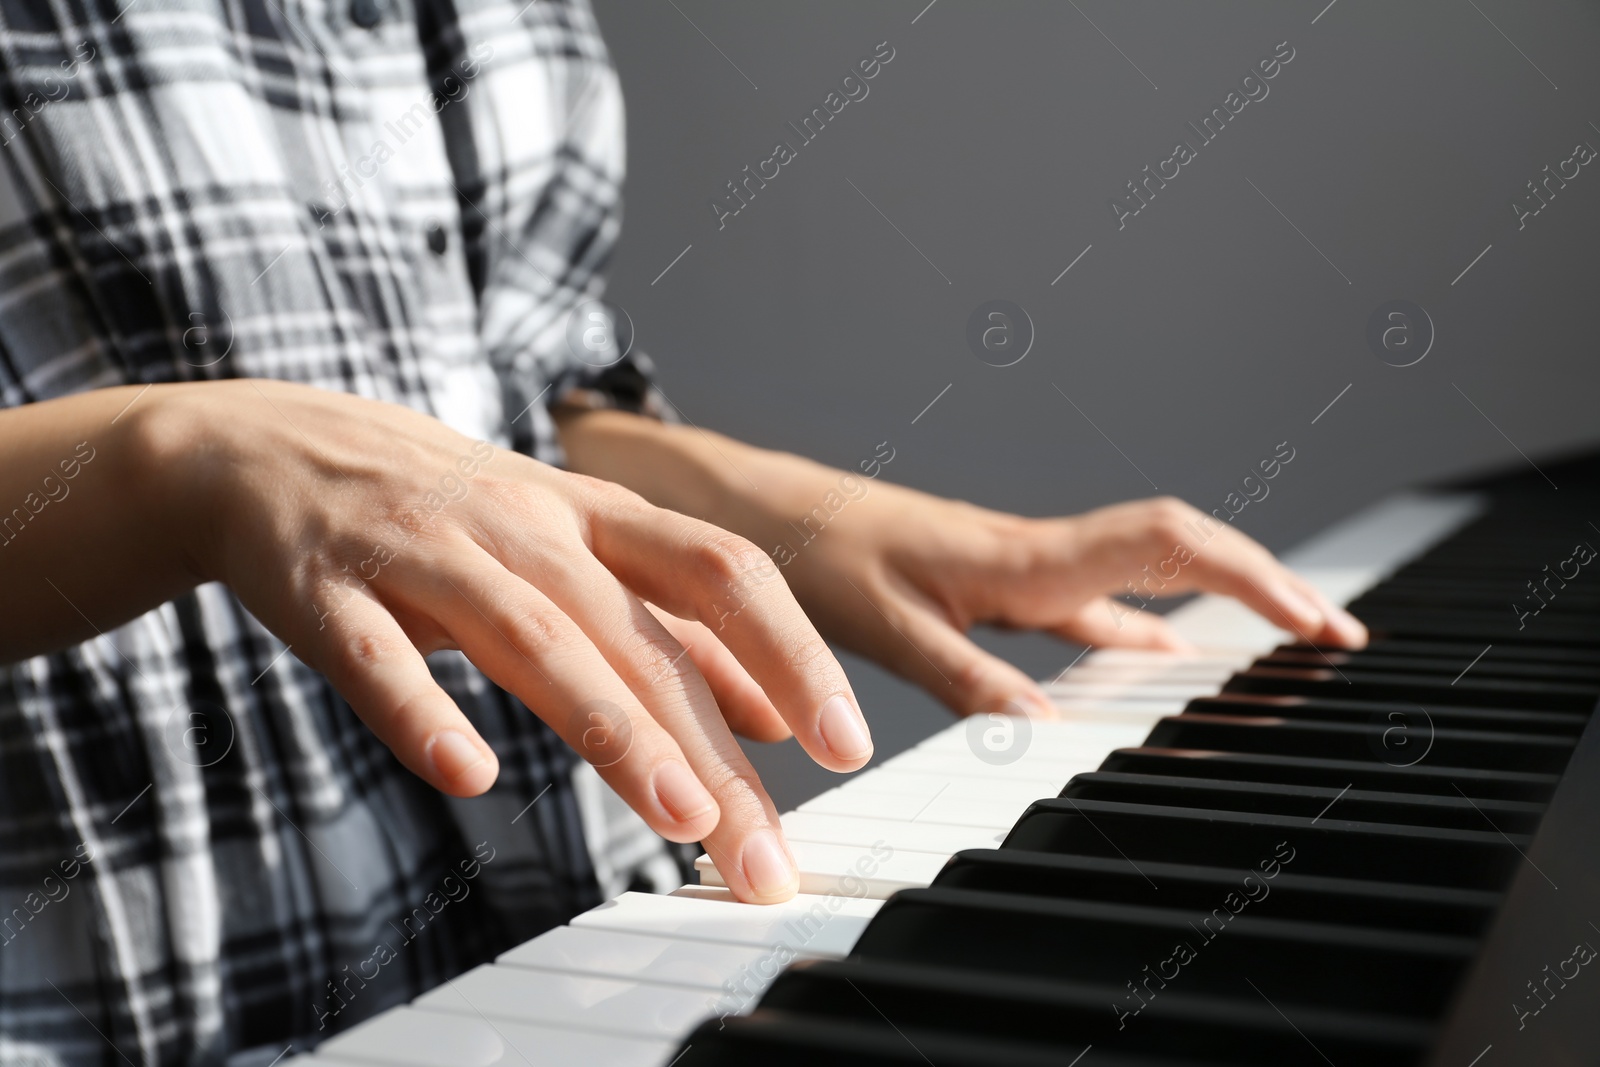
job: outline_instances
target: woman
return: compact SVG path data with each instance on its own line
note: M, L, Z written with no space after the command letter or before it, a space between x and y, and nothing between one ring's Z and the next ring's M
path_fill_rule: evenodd
M960 714L995 707L1052 715L1039 687L962 636L975 621L1045 629L1077 641L1171 647L1179 643L1157 617L1114 611L1105 597L1190 545L1164 591L1221 590L1314 641L1358 646L1361 626L1229 527L1200 548L1183 504L1153 500L1056 520L1025 520L875 482L801 549L767 555L850 475L663 421L646 359L618 346L598 294L617 231L623 147L620 92L587 6L546 0L233 0L221 5L105 0L91 10L0 2L5 142L0 187L0 575L10 608L0 619L0 886L0 1061L38 1063L264 1063L434 985L600 899L584 829L601 809L574 792L575 750L657 834L704 844L737 896L757 903L788 898L797 880L774 809L732 737L796 738L823 767L853 771L872 755L867 724L823 637L843 642L927 687Z

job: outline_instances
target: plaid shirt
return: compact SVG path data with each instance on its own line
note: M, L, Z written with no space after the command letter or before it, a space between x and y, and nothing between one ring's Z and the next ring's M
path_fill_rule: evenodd
M618 229L623 150L620 90L587 6L553 0L0 0L0 404L10 406L103 386L249 376L285 379L398 403L434 414L464 433L559 462L549 405L558 402L655 409L645 360L588 327ZM676 884L660 849L535 717L454 653L433 657L434 672L501 756L501 781L484 799L442 797L405 771L319 676L301 664L223 588L212 584L77 647L0 668L0 1064L262 1064L412 996L614 892L642 868ZM610 822L632 834L596 866L584 844ZM28 535L26 514L8 516L0 541Z

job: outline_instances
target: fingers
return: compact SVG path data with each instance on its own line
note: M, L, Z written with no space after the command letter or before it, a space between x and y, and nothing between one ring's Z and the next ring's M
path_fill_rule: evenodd
M1280 563L1267 549L1231 526L1225 525L1174 498L1165 498L1103 509L1086 517L1090 542L1103 539L1113 560L1110 582L1124 581L1106 591L1136 591L1141 597L1199 590L1232 596L1274 624L1311 642L1357 647L1365 643L1365 631L1358 621ZM1115 572L1138 571L1131 580L1122 580Z
M648 713L582 630L543 594L513 574L476 545L462 541L434 571L413 610L426 611L445 626L457 646L495 683L517 696L598 771L603 779L660 835L679 842L698 841L715 830L720 810L675 739Z
M1361 648L1365 643L1366 631L1355 618L1329 601L1309 583L1286 568L1261 545L1231 527L1220 530L1214 540L1194 554L1192 583L1199 588L1230 594L1272 622L1312 643Z
M1100 647L1123 647L1180 652L1194 651L1194 646L1176 632L1162 616L1141 611L1133 606L1099 596L1092 600L1067 619L1053 628L1057 635L1074 642Z
M787 899L799 885L794 864L784 844L777 810L734 737L711 690L684 645L674 638L645 606L594 558L586 556L536 575L540 588L586 635L651 716L677 742L694 774L709 788L720 810L720 820L701 841L740 899L759 902Z
M590 532L595 557L628 587L675 616L699 620L727 647L771 700L804 749L818 764L836 771L851 771L865 764L872 754L871 736L844 672L793 596L774 563L753 544L711 526L666 510L620 502L607 507Z
M323 629L311 640L313 666L327 676L360 718L409 770L445 793L461 797L477 796L490 788L499 773L497 757L451 699L436 682L419 652L387 609L365 592L356 592L338 610L323 616Z
M929 691L961 716L1001 710L1037 718L1054 719L1060 715L1038 684L1015 667L983 650L915 594L881 591L874 595L875 615L893 632L879 643L880 654L890 668Z
M1327 598L1320 590L1300 576L1290 571L1288 575L1291 582L1322 611L1325 623L1321 631L1309 635L1312 643L1354 649L1365 648L1369 636L1366 627L1354 616Z
M757 741L771 743L786 740L793 734L765 693L733 655L704 624L679 618L653 605L646 604L662 625L687 651L688 657L705 680L725 720L734 733Z

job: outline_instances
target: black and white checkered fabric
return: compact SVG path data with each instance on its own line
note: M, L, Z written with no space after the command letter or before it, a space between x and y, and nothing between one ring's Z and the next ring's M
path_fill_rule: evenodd
M618 229L623 153L621 95L592 14L581 1L475 0L0 0L0 403L8 407L109 385L242 377L280 378L411 406L478 438L559 462L549 405L558 401L654 409L644 357L618 353L607 330L566 339L573 312L597 296ZM439 796L399 766L327 685L246 613L226 589L212 584L80 646L0 668L0 1064L264 1064L430 987L599 898L584 831L603 832L609 809L572 786L572 755L529 712L452 653L432 659L438 677L500 754L503 775L489 796L465 802ZM24 515L6 536L29 536Z

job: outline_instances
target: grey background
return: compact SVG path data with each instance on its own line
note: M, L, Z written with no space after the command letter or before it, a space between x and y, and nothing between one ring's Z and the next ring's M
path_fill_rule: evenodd
M1495 0L1305 0L1250 3L975 2L971 0L774 3L596 1L629 106L628 216L610 295L628 310L672 400L693 422L850 468L886 439L897 449L888 479L1026 514L1068 513L1161 490L1210 510L1286 438L1298 456L1237 524L1280 551L1393 488L1556 453L1595 438L1593 317L1600 161L1587 167L1519 232L1511 200L1582 140L1600 148L1600 4ZM1106 202L1196 124L1283 40L1297 53L1253 102L1120 232ZM949 721L933 699L846 654L883 758ZM1038 339L1022 363L999 369L977 360L963 339L969 313L993 297L1017 302L1031 315ZM1406 369L1384 365L1364 341L1368 314L1395 297L1422 304L1438 332L1428 358ZM789 130L884 40L896 50L861 101L849 104L810 145ZM838 781L808 764L793 744L750 747L781 809ZM719 232L709 201L784 139L799 155ZM985 634L980 639L1038 676L1059 671L1077 651L1041 637Z

